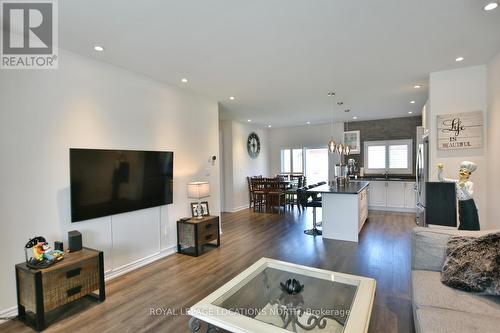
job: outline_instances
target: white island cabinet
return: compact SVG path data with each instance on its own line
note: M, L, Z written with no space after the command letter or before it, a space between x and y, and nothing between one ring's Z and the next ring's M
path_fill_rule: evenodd
M309 193L321 194L322 202L322 238L358 242L358 235L364 224L368 216L368 199L367 190L370 182L350 182L344 186L333 186L323 185L308 190Z

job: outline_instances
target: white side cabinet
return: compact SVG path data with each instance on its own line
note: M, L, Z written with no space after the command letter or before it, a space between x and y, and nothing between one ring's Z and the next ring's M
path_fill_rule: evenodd
M393 181L370 181L368 201L369 210L384 210L393 211L410 212L415 211L416 207L414 185L415 187L415 182Z

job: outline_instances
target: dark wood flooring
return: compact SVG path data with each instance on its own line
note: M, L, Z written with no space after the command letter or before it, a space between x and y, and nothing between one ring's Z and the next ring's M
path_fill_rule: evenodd
M185 315L186 309L218 288L260 258L267 257L324 269L371 277L377 280L376 296L369 332L414 332L409 288L410 276L410 231L414 226L414 215L383 212L370 212L369 219L361 233L359 243L329 240L303 234L303 229L311 225L312 213L300 214L296 211L280 215L257 213L246 210L236 213L223 214L222 247L210 250L198 258L175 254L111 281L107 285L107 300L101 304L81 302L80 307L85 307L85 311L78 312L72 307L44 332L189 332L187 324L189 317ZM31 332L32 330L16 320L0 325L0 332ZM165 315L150 315L151 309L166 309Z

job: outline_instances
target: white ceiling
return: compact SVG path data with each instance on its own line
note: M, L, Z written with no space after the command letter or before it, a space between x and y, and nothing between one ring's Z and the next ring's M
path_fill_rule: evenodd
M150 0L146 1L103 0L59 1L60 21L60 43L63 48L135 71L170 84L180 86L220 102L223 110L221 117L244 121L251 118L254 124L282 126L329 122L332 107L326 93L331 90L337 93L336 101L344 101L345 107L336 107L335 120L346 120L358 115L358 120L406 116L411 109L417 115L427 98L427 79L430 72L487 63L500 48L500 8L490 12L483 11L483 0L232 0ZM97 43L107 49L99 54L92 49ZM460 55L466 58L458 64L454 59ZM423 86L419 90L412 88L416 83ZM342 111L347 107L353 110L348 114ZM185 84L179 80L185 77L190 81ZM229 101L229 96L236 96L234 101Z

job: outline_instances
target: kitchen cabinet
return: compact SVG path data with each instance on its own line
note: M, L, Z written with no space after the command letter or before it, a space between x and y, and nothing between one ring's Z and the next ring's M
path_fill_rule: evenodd
M398 181L388 181L386 186L387 192L387 199L386 206L394 208L405 208L405 183Z
M358 194L358 214L359 218L358 229L358 233L360 232L365 222L368 217L368 192L366 188L365 190L364 190Z
M416 209L416 198L415 183L413 182L409 182L404 184L406 185L405 189L405 208L412 209Z
M368 201L369 209L376 210L398 211L405 212L413 212L416 208L415 200L416 200L414 188L415 182L395 181L380 181L370 181Z
M370 182L369 191L369 207L386 207L387 197L386 182L384 181L372 181Z

